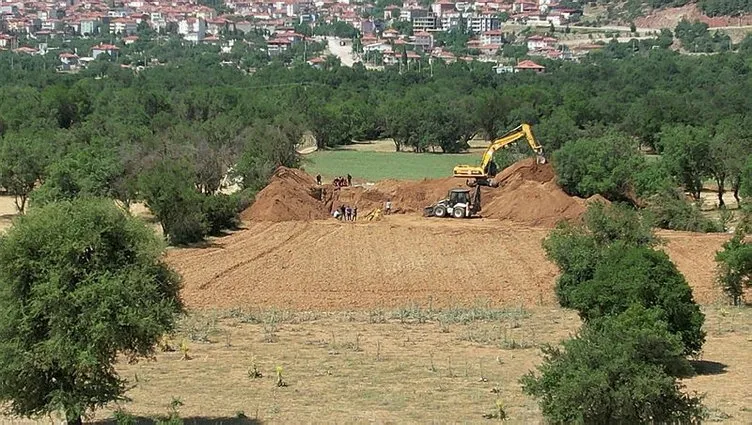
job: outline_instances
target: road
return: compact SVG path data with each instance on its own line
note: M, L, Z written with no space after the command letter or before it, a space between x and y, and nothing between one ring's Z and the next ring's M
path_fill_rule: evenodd
M332 37L328 37L327 41L328 47L329 52L335 56L340 59L342 65L345 66L352 67L355 61L352 53L352 49L351 42L347 39L348 43L344 46L341 46L340 43L343 39Z

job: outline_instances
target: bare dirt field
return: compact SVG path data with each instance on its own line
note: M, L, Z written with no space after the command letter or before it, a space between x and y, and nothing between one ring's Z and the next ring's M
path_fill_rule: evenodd
M166 258L184 277L184 299L193 308L226 308L250 305L293 309L342 310L396 307L411 302L441 306L465 304L483 297L498 306L555 306L553 288L558 269L545 258L540 242L559 220L578 220L590 201L568 196L556 185L551 165L538 165L532 160L523 160L496 176L503 184L498 188L483 188L483 218L466 220L426 218L419 215L423 207L439 199L458 184L458 179L438 179L413 182L385 181L373 186L336 189L329 186L317 186L312 177L296 170L280 169L242 217L247 220L245 229L197 248L171 250ZM721 296L714 279L714 255L729 235L662 232L666 250L693 287L699 302L715 302ZM387 199L392 200L395 213L377 221L343 222L330 218L330 212L343 204L358 206L362 216L370 210L381 207Z
M480 219L463 221L430 219L409 215L394 215L377 222L352 224L333 220L306 222L249 223L246 229L216 240L207 247L171 250L167 261L184 275L184 297L189 307L200 308L249 306L329 310L388 308L415 302L440 306L470 303L482 297L501 306L554 306L555 301L553 289L558 269L546 259L541 243L549 229L527 227L491 219ZM658 233L667 242L665 249L692 286L697 300L703 303L716 302L721 295L714 281L714 254L729 236L721 234L703 235L666 231Z
M10 227L13 219L17 214L17 212L14 201L14 197L10 196L0 196L0 232Z

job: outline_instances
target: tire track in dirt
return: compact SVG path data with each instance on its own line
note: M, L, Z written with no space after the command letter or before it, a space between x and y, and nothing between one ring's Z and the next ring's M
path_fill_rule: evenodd
M261 252L260 253L243 260L233 265L214 274L209 281L200 286L200 289L205 289L206 286L213 281L220 279L253 262L261 259L264 257L272 254L288 245L308 231L311 226L307 223L301 223L297 225L302 229L291 234L276 245ZM279 226L278 224L274 226L270 226L270 228L275 227ZM257 240L260 235L257 235L256 238Z
M218 248L171 250L166 260L184 275L183 297L190 308L272 307L299 310L345 310L401 307L414 303L437 306L472 305L482 298L497 306L556 306L554 290L558 270L545 256L541 243L549 229L527 227L497 220L440 220L408 215L386 217L379 222L353 224L331 220L325 221L252 224L248 229L214 241ZM730 235L721 234L707 235L663 231L658 234L667 242L663 247L693 288L695 300L705 304L714 302L722 295L715 283L715 252Z

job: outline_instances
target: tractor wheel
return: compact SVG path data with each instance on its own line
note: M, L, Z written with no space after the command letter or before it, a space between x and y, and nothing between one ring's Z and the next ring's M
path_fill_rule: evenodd
M454 208L452 214L454 218L461 218L465 217L465 209L463 208Z
M439 205L434 208L434 216L439 217L445 217L447 214L446 207L442 205Z

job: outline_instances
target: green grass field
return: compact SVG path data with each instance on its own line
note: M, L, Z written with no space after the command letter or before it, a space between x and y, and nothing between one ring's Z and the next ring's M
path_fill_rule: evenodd
M481 155L476 153L470 154L434 154L430 153L418 154L406 152L364 152L340 150L319 151L304 156L303 168L311 175L321 174L326 182L337 176L344 176L349 173L358 181L364 180L372 182L385 179L418 180L426 178L436 178L451 177L453 166L460 164L475 164L480 161Z

